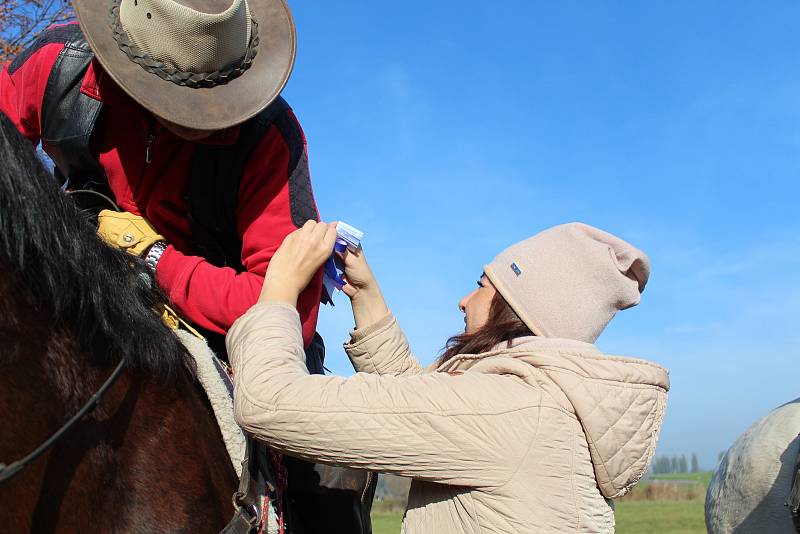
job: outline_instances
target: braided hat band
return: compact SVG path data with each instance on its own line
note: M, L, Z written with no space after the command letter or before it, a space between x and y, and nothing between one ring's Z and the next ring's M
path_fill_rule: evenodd
M163 119L186 128L206 130L218 130L244 123L264 109L280 95L292 72L296 55L296 28L286 0L71 0L83 33L98 63L108 78L145 110Z
M120 20L120 0L116 0L112 5L109 15L113 36L122 52L133 62L139 65L146 71L174 84L190 88L209 88L225 84L243 74L251 65L258 51L259 40L258 31L258 23L254 18L250 17L250 36L247 48L239 63L227 68L206 72L195 72L181 70L149 55L134 42L124 28Z

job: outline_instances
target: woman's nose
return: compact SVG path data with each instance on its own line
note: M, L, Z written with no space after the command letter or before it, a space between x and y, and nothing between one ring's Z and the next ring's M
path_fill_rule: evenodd
M458 303L458 307L461 312L464 313L466 312L466 305L471 297L477 290L473 290L472 292L462 298Z

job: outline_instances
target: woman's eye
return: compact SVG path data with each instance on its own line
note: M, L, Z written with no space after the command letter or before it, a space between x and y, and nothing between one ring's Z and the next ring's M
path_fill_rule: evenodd
M480 280L477 281L477 286L480 288L484 287L483 286Z

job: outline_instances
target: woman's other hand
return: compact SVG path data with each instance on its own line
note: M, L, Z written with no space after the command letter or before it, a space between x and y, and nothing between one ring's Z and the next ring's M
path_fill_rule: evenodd
M280 301L296 306L297 298L327 259L331 256L336 238L336 229L335 224L311 221L305 223L303 227L289 234L275 253L269 263L259 301Z
M358 298L359 294L363 295L377 289L377 282L366 259L362 248L354 252L349 249L344 252L339 254L342 257L344 265L344 276L346 283L342 290L351 299Z
M352 307L356 328L363 328L384 317L388 312L388 308L376 279L364 255L363 248L355 252L348 250L342 254L346 283L341 290L350 298Z

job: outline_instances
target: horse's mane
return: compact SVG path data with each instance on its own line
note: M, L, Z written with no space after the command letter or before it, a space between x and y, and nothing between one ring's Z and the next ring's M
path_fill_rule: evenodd
M147 267L141 260L104 244L97 236L95 231L61 190L39 160L31 143L24 139L7 117L0 113L0 263L29 294L43 321L51 321L54 327L63 327L74 333L81 349L88 352L94 364L106 365L121 357L129 368L140 370L163 379L173 379L181 366L190 365L186 350L153 311L165 302L163 294L155 288Z

